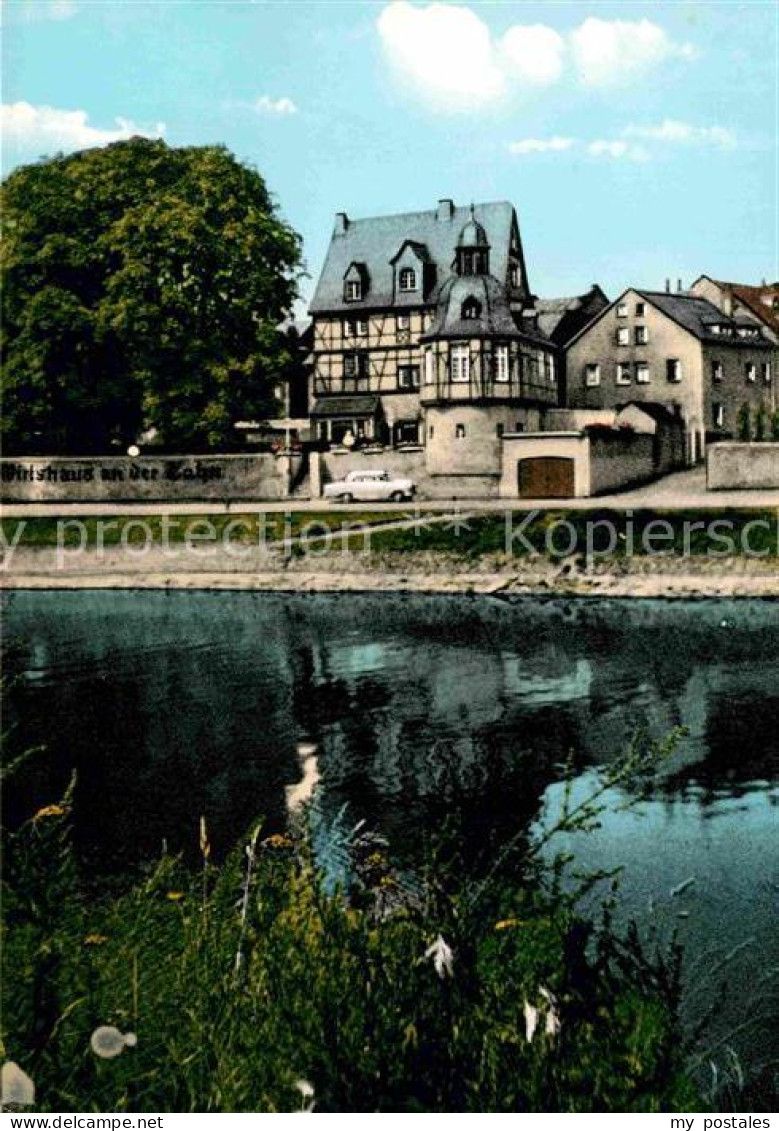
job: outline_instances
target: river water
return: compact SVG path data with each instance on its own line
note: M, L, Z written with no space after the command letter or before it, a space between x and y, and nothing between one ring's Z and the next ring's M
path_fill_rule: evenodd
M681 725L687 730L663 779L635 810L620 811L621 793L597 832L567 841L579 864L597 868L623 867L621 913L667 939L676 927L686 947L690 1010L721 1000L711 1039L734 1047L752 1066L776 1056L777 900L779 896L779 601L504 600L483 597L83 591L12 593L4 599L7 752L43 745L5 791L5 818L13 824L58 797L76 769L75 827L81 857L97 875L131 869L167 847L195 856L199 815L205 814L216 851L228 850L259 814L271 830L284 827L289 803L315 772L323 805L386 834L397 858L412 866L427 835L448 822L474 869L504 841L558 803L563 762L572 758L578 793L586 792L639 729L659 739ZM303 764L296 750L300 741L317 743L317 761ZM727 973L729 988L720 998L719 982Z

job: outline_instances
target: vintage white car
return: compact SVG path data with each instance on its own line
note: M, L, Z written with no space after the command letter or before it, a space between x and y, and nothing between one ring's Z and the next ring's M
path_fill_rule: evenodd
M416 489L414 482L408 479L394 478L385 470L350 471L344 479L327 484L324 488L324 497L344 502L389 500L398 502L413 499Z

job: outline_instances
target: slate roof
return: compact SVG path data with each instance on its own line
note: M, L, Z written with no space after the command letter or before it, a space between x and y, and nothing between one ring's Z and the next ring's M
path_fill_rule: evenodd
M520 332L512 316L505 290L495 277L487 275L451 276L442 287L434 320L421 341L445 337L457 338L468 337L520 337ZM476 319L462 319L461 315L463 303L470 298L474 299L481 305L481 316Z
M597 313L608 305L608 300L598 285L593 285L588 292L577 296L550 298L537 298L534 307L536 325L541 332L558 344L563 344L581 328L585 321L595 317ZM597 308L587 311L599 299Z
M657 292L635 289L637 293L697 338L709 342L750 346L771 344L765 339L758 341L738 338L724 339L712 332L711 325L743 325L748 324L742 319L730 319L708 300L693 295L681 293ZM755 320L750 324L759 327L759 323Z
M451 215L440 218L436 209L370 218L349 220L343 234L333 233L322 271L310 307L311 314L392 306L394 275L391 262L405 241L424 245L435 270L435 281L424 302L436 302L441 287L451 275L458 240L464 227L471 219L471 206L453 208ZM473 205L473 215L485 230L490 246L490 273L502 280L506 279L514 208L508 201ZM344 302L343 277L352 262L366 264L370 281L369 291L361 302Z
M347 396L339 395L319 397L315 402L311 410L311 416L321 418L347 416L373 416L379 408L379 397L374 395L363 395Z

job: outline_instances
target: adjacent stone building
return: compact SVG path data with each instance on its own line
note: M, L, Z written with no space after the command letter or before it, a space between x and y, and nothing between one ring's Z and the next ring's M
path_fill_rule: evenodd
M746 403L753 414L761 405L769 414L776 405L775 380L777 349L764 324L751 313L741 310L728 314L700 295L628 289L573 338L567 350L567 404L574 408L617 408L630 402L656 402L681 414L687 438L687 463L697 463L703 456L707 440L728 438L736 433L739 412Z

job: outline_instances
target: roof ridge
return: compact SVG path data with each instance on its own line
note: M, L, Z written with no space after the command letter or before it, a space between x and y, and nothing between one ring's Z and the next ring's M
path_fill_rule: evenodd
M355 224L384 220L396 220L409 217L432 216L437 215L437 207L400 212L396 212L365 216L353 217L346 213L350 227ZM513 208L512 202L505 200L492 200L488 201L474 202L474 204L460 205L452 203L455 212L464 211L469 212L474 207L478 209L503 205Z

